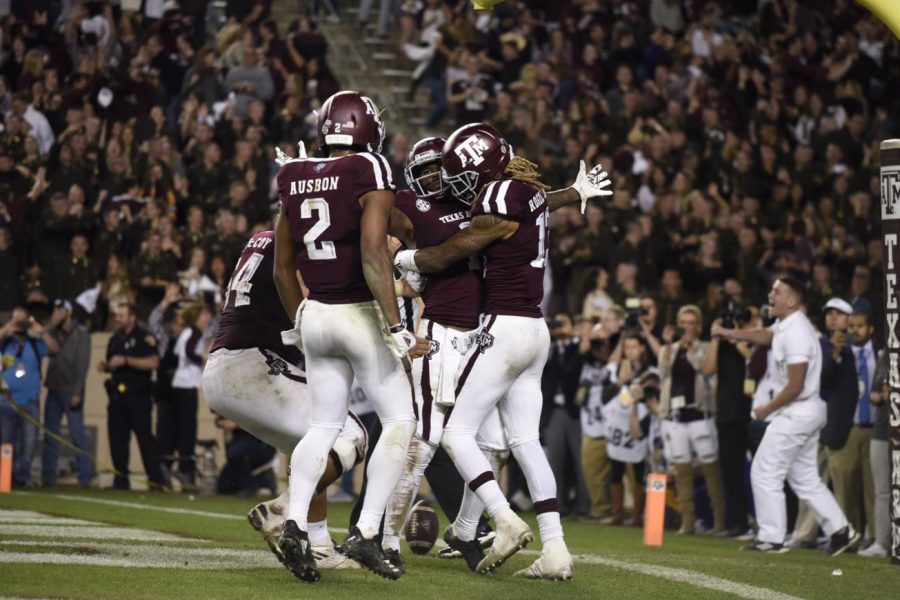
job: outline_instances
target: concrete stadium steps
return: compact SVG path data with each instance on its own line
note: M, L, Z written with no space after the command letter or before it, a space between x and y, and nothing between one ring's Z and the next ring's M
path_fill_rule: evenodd
M416 64L407 59L397 42L396 26L389 38L381 38L374 34L376 13L365 26L360 26L356 20L357 9L355 5L341 7L340 20L319 18L319 27L329 44L328 62L343 87L361 90L368 94L385 113L389 133L400 131L415 139L424 134L424 123L430 108L428 90L421 86L412 100L406 98ZM280 22L287 23L298 15L297 3L287 0L276 0L273 7L273 16Z

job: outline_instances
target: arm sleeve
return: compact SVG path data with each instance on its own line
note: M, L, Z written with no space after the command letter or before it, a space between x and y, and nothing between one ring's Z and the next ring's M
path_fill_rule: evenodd
M154 335L148 332L143 332L145 335L136 336L137 340L133 350L129 355L138 358L142 358L150 356L157 353L158 342Z
M797 335L790 332L785 332L785 360L788 365L807 363L811 362L812 352L809 339L804 335ZM817 339L814 343L818 343Z
M166 309L161 302L153 310L149 316L147 325L150 333L156 337L159 343L157 348L161 356L166 353L170 339L163 325L164 315Z

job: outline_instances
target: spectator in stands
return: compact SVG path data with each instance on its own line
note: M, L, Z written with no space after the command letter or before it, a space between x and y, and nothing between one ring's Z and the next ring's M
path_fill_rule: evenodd
M20 487L31 485L31 465L37 441L37 428L34 423L39 421L39 404L42 381L42 359L50 353L54 354L59 351L59 345L54 337L22 307L15 307L12 312L11 317L0 329L0 355L10 366L3 371L3 378L9 394L9 404L5 401L0 410L0 437L3 443L14 444L13 484Z
M59 443L54 437L60 435L62 418L65 415L72 445L78 449L75 456L76 472L79 484L83 487L88 487L92 479L92 458L89 452L84 422L85 388L90 361L91 341L89 331L74 319L72 303L64 298L54 301L54 308L50 322L50 332L59 345L59 350L48 362L46 380L47 394L44 407L44 426L48 432L43 437L42 470L42 483L44 487L55 487L59 470Z

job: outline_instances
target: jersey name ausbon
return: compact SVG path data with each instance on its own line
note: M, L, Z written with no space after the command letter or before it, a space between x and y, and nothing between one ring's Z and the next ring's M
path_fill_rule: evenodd
M301 159L290 161L282 166L277 175L278 193L289 221L293 241L297 249L296 265L310 293L309 299L330 304L341 304L371 301L373 297L363 275L360 240L362 209L359 199L369 192L377 190L393 190L394 186L390 167L386 159L379 154L363 152L339 157Z
M481 309L482 297L481 262L478 256L471 256L452 265L442 272L427 275L427 282L421 294L425 307L423 317L443 325L471 331L477 327ZM466 206L452 198L437 200L420 200L410 189L397 192L396 206L412 221L416 245L421 248L438 245L470 225L470 216Z
M472 217L489 214L519 222L518 230L508 239L495 241L483 251L486 298L483 312L487 314L505 315L542 318L542 312L540 307L543 297L544 268L548 257L549 245L548 211L545 193L525 183L513 180L504 180L488 184L473 204Z

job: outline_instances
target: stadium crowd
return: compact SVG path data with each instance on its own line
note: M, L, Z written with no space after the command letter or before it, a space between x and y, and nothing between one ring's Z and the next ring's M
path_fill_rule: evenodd
M466 0L397 3L398 45L419 64L410 87L429 89L432 109L425 128L444 137L459 124L486 119L501 130L519 154L538 163L545 182L555 188L570 184L579 160L606 165L617 189L610 203L554 212L545 315L551 316L554 348L545 378L545 431L564 506L576 513L622 522L626 471L639 507L643 471L663 465L661 444L647 444L646 457L607 459L606 428L595 428L591 397L606 406L628 388L638 399L628 436L664 438L650 422L667 420L673 397L690 396L697 421L718 430L719 443L699 465L714 516L707 528L736 535L748 529L744 468L752 397L765 379L765 352L708 338L713 321L726 318L739 326L762 322L760 307L776 273L790 273L808 282L807 309L836 355L866 353L865 368L854 368L850 411L834 409L838 433L824 451L839 500L874 539L876 477L867 454L877 410L860 417L856 402L875 403L875 362L882 339L882 245L878 235L878 143L895 132L900 118L900 46L883 25L849 0L824 3L793 0L628 0L553 2L508 0L489 13L474 13ZM157 376L157 403L187 397L171 380L180 363L175 348L194 357L195 336L208 340L213 329L200 304L216 315L240 248L252 233L271 227L275 145L293 155L298 139L314 140L314 107L340 87L314 18L304 15L285 26L270 19L271 1L228 2L224 27L207 30L205 1L147 2L136 12L119 2L15 2L2 20L0 171L0 316L19 312L56 330L62 321L48 321L59 299L92 331L113 330L117 305L134 304L139 321L149 321L164 357ZM666 452L677 482L686 530L692 530L694 468ZM167 453L190 452L196 433L175 434L178 410L163 411ZM410 138L388 125L387 155L399 177ZM4 437L32 427L3 406ZM37 395L30 393L13 400L37 416ZM40 356L52 344L17 345ZM694 392L673 393L673 382ZM865 511L855 503L864 489Z

